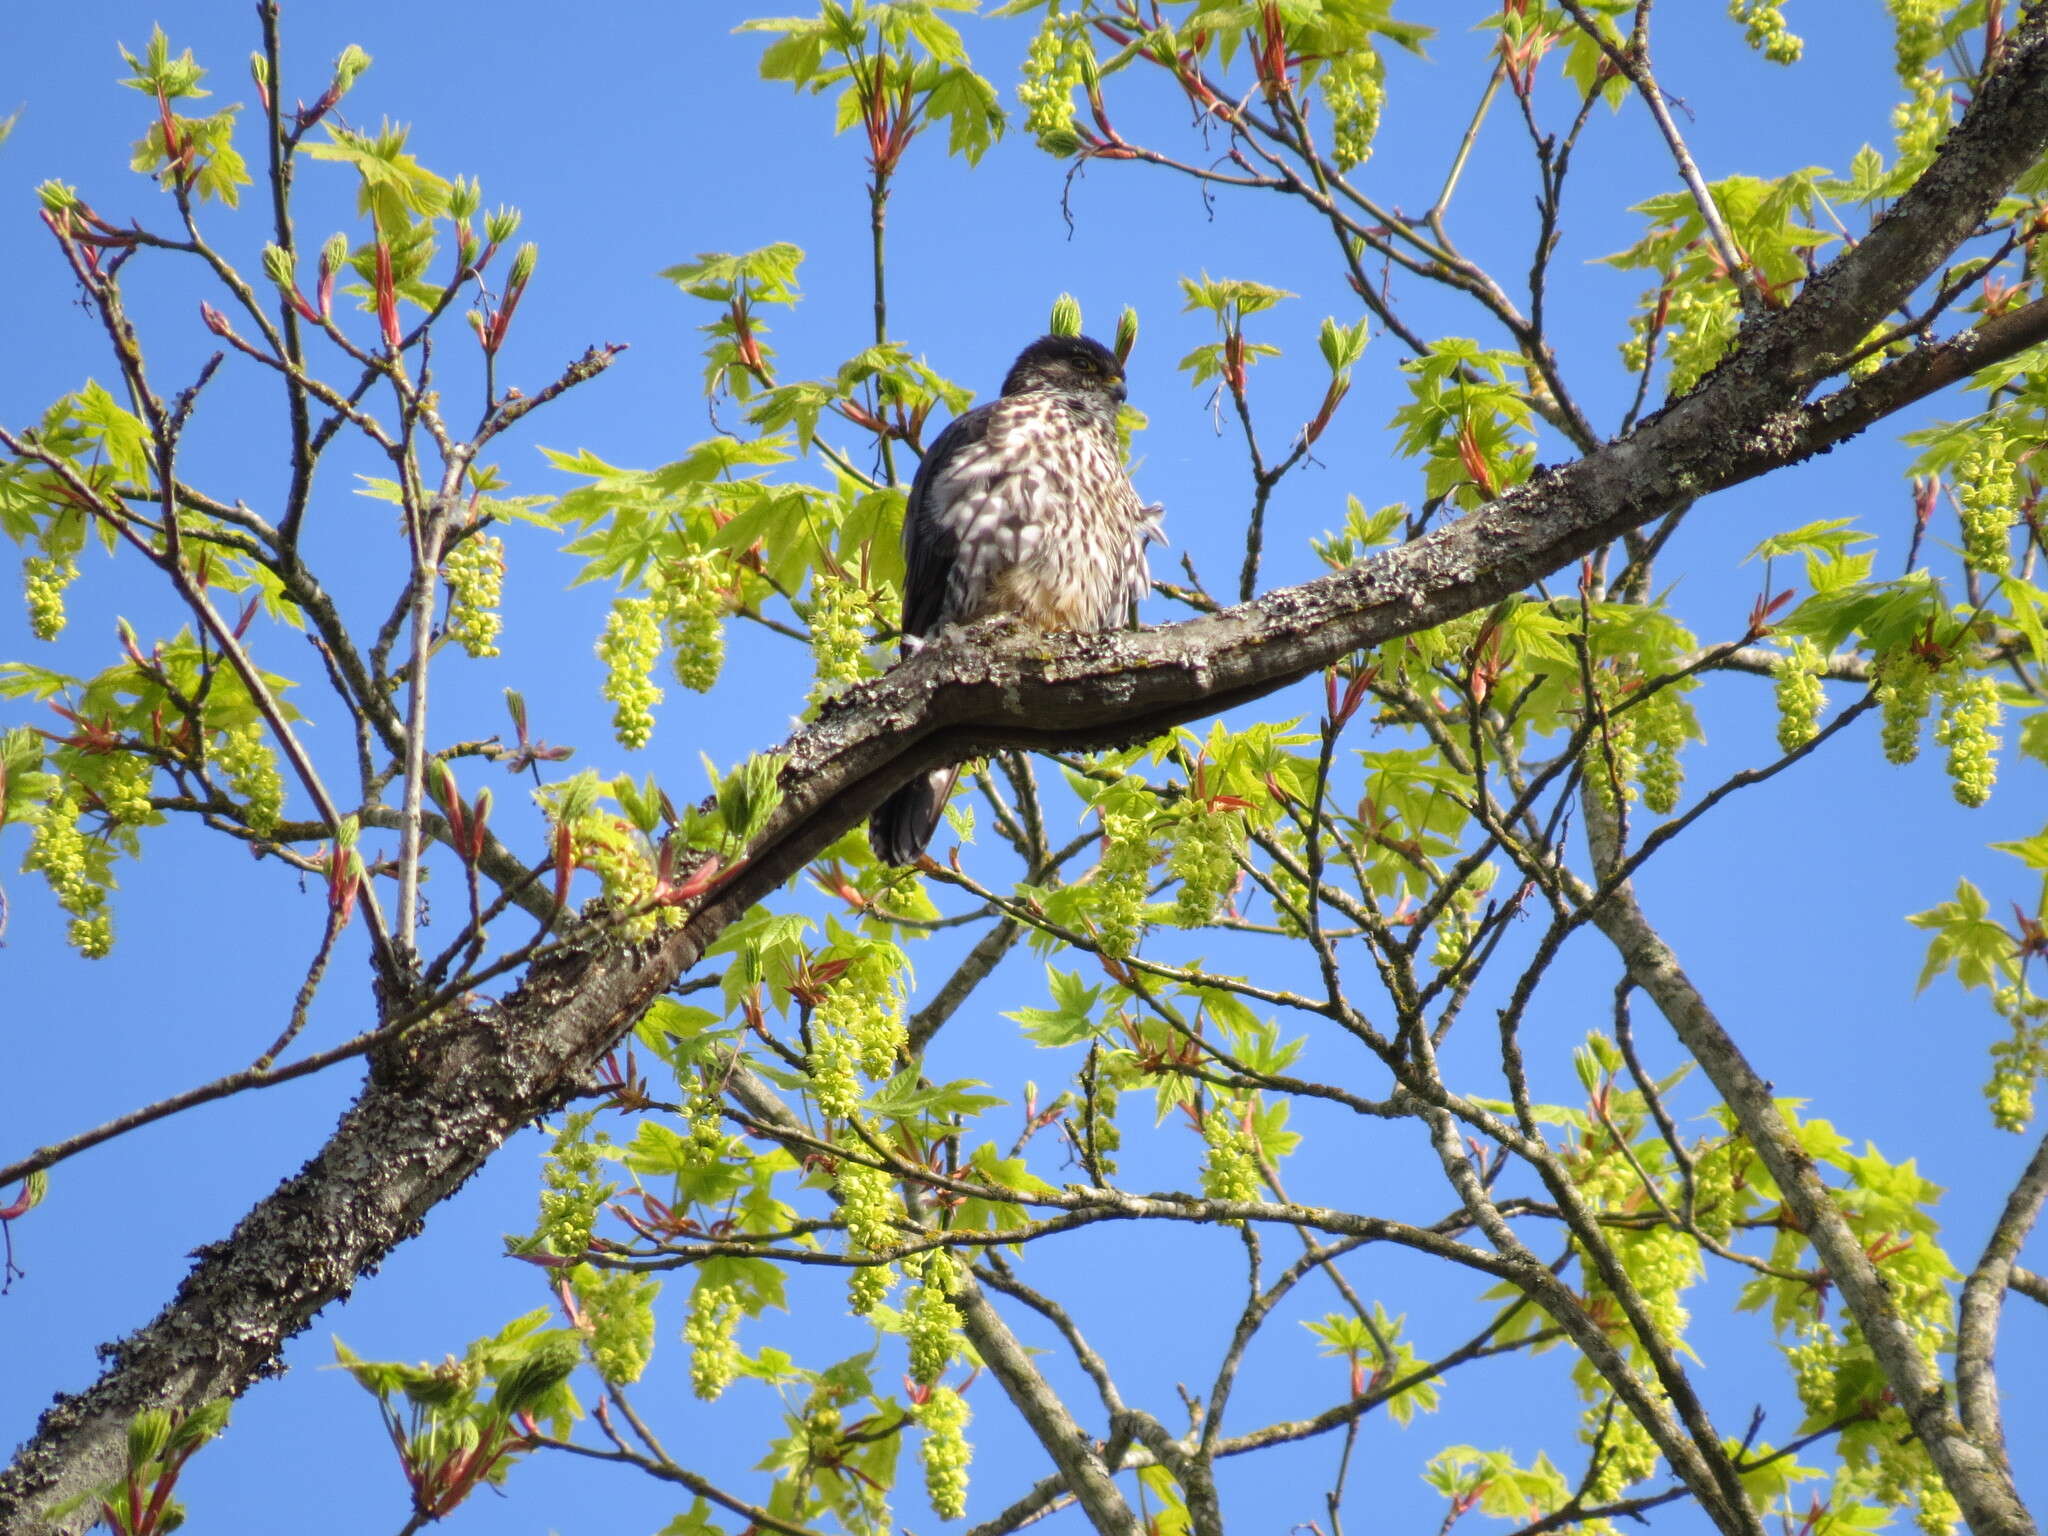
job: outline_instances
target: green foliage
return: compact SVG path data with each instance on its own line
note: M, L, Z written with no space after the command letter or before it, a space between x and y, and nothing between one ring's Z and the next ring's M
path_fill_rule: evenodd
M813 19L782 18L745 22L739 30L778 34L761 56L760 75L818 95L838 90L835 132L861 123L867 131L871 160L885 171L892 169L911 138L932 122L948 128L948 151L976 163L1001 134L1006 123L995 88L972 69L962 38L943 13L972 9L974 0L829 0Z
M187 1461L226 1428L231 1404L223 1397L190 1410L151 1408L138 1412L127 1427L124 1474L62 1503L47 1512L54 1521L81 1509L93 1509L115 1536L155 1536L181 1528L185 1519L185 1507L171 1494Z
M1623 270L1647 270L1657 275L1659 285L1646 293L1622 351L1624 365L1635 373L1647 370L1660 347L1669 359L1668 391L1674 397L1688 392L1727 353L1741 316L1738 282L1707 233L1706 220L1689 192L1677 190L1634 206L1650 222L1650 232L1635 245L1605 260ZM1768 303L1781 304L1807 271L1807 256L1839 238L1803 222L1819 211L1819 170L1810 168L1769 180L1737 175L1708 186L1744 272Z
M1391 1316L1375 1301L1368 1314L1329 1313L1319 1320L1305 1320L1303 1324L1322 1344L1321 1354L1346 1360L1350 1368L1351 1395L1387 1392L1387 1410L1399 1425L1409 1425L1417 1412L1436 1412L1443 1392L1438 1382L1421 1378L1424 1361L1412 1344L1402 1338L1406 1316Z
M1995 1126L2016 1132L2026 1129L2033 1121L2035 1086L2048 1071L2048 1000L2035 989L2026 961L2038 951L2041 926L2048 917L2048 830L2029 838L1992 844L2041 876L2042 883L2029 911L2014 903L2015 932L1992 917L1990 903L1978 887L1967 879L1959 880L1955 899L1908 917L1908 921L1931 934L1918 988L1923 991L1935 978L1951 972L1962 988L1983 991L2004 1031L1990 1045L1992 1071L1984 1090Z
M2013 356L1972 381L1984 399L1965 417L1914 435L1923 543L1880 581L1874 538L1845 516L1764 538L1757 610L1696 636L1668 589L1662 539L1596 552L1575 572L1347 658L1289 701L1298 720L1242 710L1096 756L1004 758L954 807L960 862L904 870L880 866L855 827L723 929L709 923L702 992L663 995L594 1070L606 1094L553 1123L534 1230L509 1240L552 1302L437 1366L340 1360L375 1398L422 1520L570 1430L581 1403L681 1366L653 1346L687 1344L691 1390L725 1414L765 1408L780 1419L760 1468L773 1521L883 1536L905 1440L916 1439L933 1514L964 1517L969 1383L1005 1362L976 1329L973 1286L991 1306L1034 1282L1035 1246L1108 1220L1182 1221L1280 1301L1273 1234L1312 1243L1287 1287L1341 1272L1356 1213L1294 1206L1292 1159L1340 1113L1377 1132L1426 1120L1431 1160L1479 1174L1426 1234L1388 1220L1369 1237L1441 1254L1474 1236L1474 1207L1556 1240L1539 1260L1557 1288L1502 1283L1484 1299L1488 1356L1559 1350L1581 1403L1541 1449L1449 1447L1427 1458L1448 1523L1469 1513L1563 1526L1590 1507L1658 1492L1662 1451L1610 1357L1569 1344L1559 1316L1577 1316L1643 1381L1689 1368L1706 1334L1692 1315L1738 1270L1742 1305L1777 1342L1824 1469L1755 1440L1723 1446L1759 1511L1872 1529L1906 1506L1931 1533L1955 1512L1867 1340L1746 1127L1616 1027L1574 1051L1580 1096L1549 1103L1489 1076L1475 1098L1436 1054L1483 1013L1488 1074L1521 1075L1541 1036L1518 1033L1604 868L1583 852L1654 854L1719 691L1779 707L1775 752L1759 731L1734 753L1750 771L1815 743L1833 680L1842 706L1865 675L1883 715L1882 751L1895 763L1917 753L1924 721L1935 725L1956 797L1986 802L2007 709L2022 753L2048 760L2048 598L2027 579L2037 561L2048 353ZM606 582L602 695L614 706L609 751L695 740L716 714L728 650L799 646L811 705L826 721L885 665L905 578L901 533L911 464L972 400L907 341L878 339L811 377L785 377L766 319L830 335L840 318L800 310L805 253L787 242L703 254L661 272L698 312L713 429L668 464L547 452L556 494L518 495L464 458L437 481L426 443L425 351L396 324L398 301L435 322L475 282L473 322L494 410L515 399L495 372L507 319L537 267L518 213L419 163L399 125L372 131L326 116L368 67L359 48L296 121L301 172L329 163L355 175L357 223L313 249L264 229L259 279L238 281L397 393L411 437L364 494L410 532L428 515L448 541L439 571L419 570L430 617L448 590L440 630L409 660L390 626L368 653L325 610L338 600L234 499L157 484L167 454L148 398L126 370L57 400L0 467L0 528L20 547L29 631L86 676L10 660L0 695L61 713L0 736L0 827L43 879L82 953L111 943L111 890L148 829L194 816L327 883L336 914L350 868L387 914L376 830L394 826L409 666L497 655L507 539L553 540L576 583ZM1157 68L1232 153L1265 123L1301 122L1317 147L1282 148L1333 219L1353 296L1339 289L1305 374L1324 402L1293 447L1306 454L1366 361L1368 336L1397 309L1359 274L1441 277L1468 297L1503 289L1451 246L1451 186L1425 217L1383 209L1345 178L1395 144L1387 60L1429 32L1384 0L1173 0L1144 12L1089 1L1014 0L1033 16L1018 94L1037 144L1062 158L1144 161L1133 122L1111 111ZM512 705L517 740L433 740L436 925L418 968L446 998L480 996L528 963L490 930L500 908L539 896L545 967L599 939L657 939L690 919L766 833L831 810L774 754L705 754L708 798L679 808L653 775L541 772L567 755ZM1906 93L1897 156L1865 147L1839 179L1812 169L1712 187L1726 250L1688 191L1640 204L1645 233L1609 263L1649 282L1623 356L1647 384L1694 388L1729 353L1750 301L1783 307L1837 235L1825 204L1877 210L1923 170L1966 88L1982 8L1891 0ZM1308 542L1330 570L1345 571L1531 480L1541 432L1579 429L1556 362L1532 318L1403 360L1391 443L1413 485L1376 511L1348 491L1341 526ZM914 195L907 147L930 127L977 162L1004 126L994 88L971 68L966 0L831 0L814 16L757 21L763 75L833 101L866 142L869 208ZM1435 1314L1393 1315L1378 1300L1309 1303L1306 1336L1257 1344L1359 1434L1458 1402L1460 1360ZM1952 1347L1955 1272L1931 1214L1939 1191L1868 1144L1783 1106L1911 1337L1932 1362ZM2048 891L2008 925L1966 880L1913 923L1929 934L1922 986L1947 973L1991 1003L1995 1125L2029 1124L2048 1057L2048 1002L2032 988ZM1554 54L1573 101L1620 103L1631 88L1600 44L1625 44L1629 0L1590 0L1591 33L1557 5L1531 0L1487 22L1489 96L1516 97L1547 125L1537 64ZM235 205L235 111L177 116L205 73L154 33L127 83L155 101L135 165L191 202ZM277 655L270 627L311 628L342 689L367 788L335 809L298 778L289 678L226 664L223 635ZM106 563L87 544L190 577L247 612L162 638L124 627L111 658L64 631L77 582ZM1255 424L1251 374L1292 294L1251 278L1181 279L1215 336L1179 363ZM2041 188L2024 181L1947 276L1959 314L2005 314L2036 292ZM958 1075L941 1051L993 1003L1043 1055L1024 1088ZM452 786L456 757L533 772L539 826L491 829ZM129 1439L130 1481L148 1491L198 1442L179 1420L144 1415ZM46 183L41 202L66 238L121 239L73 188ZM1780 64L1800 51L1769 0L1731 0L1751 45ZM1191 1482L1146 1466L1148 1528L1185 1531ZM377 316L383 347L335 316L334 283ZM1870 336L1836 372L1868 373L1910 343ZM1768 638L1780 659L1767 683L1722 667ZM1993 845L2048 876L2048 833ZM1047 977L1003 960L1015 924ZM719 1530L700 1498L668 1530ZM1083 327L1070 294L1052 303L1049 328ZM771 1313L803 1313L804 1360ZM161 516L174 503L184 564L172 560ZM550 906L600 886L580 921ZM1120 359L1138 340L1137 312L1119 319Z
M170 110L170 101L210 96L198 83L207 72L195 62L190 48L173 60L164 30L156 25L141 57L122 47L120 55L134 74L122 84L156 100L159 115L135 145L130 167L143 174L163 173L164 183L183 194L196 189L202 199L217 199L232 208L238 204L240 188L252 182L245 164L232 142L238 104L206 117L187 117Z
M1431 1458L1423 1480L1443 1495L1456 1512L1475 1508L1494 1517L1519 1522L1527 1519L1532 1511L1554 1509L1564 1502L1571 1491L1564 1477L1546 1455L1539 1453L1530 1466L1521 1466L1507 1450L1487 1452L1463 1445L1448 1447Z
M300 151L310 158L342 164L356 170L360 179L356 211L368 218L380 238L395 242L420 224L447 214L453 189L447 180L427 169L406 150L410 128L385 122L375 134L350 130L333 123L325 124L330 142L305 144ZM365 272L363 276L374 281L374 272Z
M1399 429L1398 451L1425 460L1424 492L1432 502L1446 500L1460 507L1477 506L1526 479L1535 459L1531 410L1524 392L1509 383L1509 369L1521 366L1516 354L1482 348L1470 340L1455 337L1437 341L1424 356L1402 362L1413 401L1396 412L1392 424Z
M366 1361L335 1339L337 1363L375 1398L417 1511L436 1520L458 1507L478 1486L502 1484L516 1460L531 1449L531 1434L562 1436L582 1413L568 1382L583 1352L574 1332L547 1328L548 1310L542 1308L514 1320L494 1335L474 1341L459 1360L451 1355L438 1365Z
M1245 340L1243 330L1244 319L1272 308L1295 294L1245 279L1211 280L1205 272L1200 280L1181 278L1181 286L1186 299L1184 311L1207 310L1213 315L1222 339L1189 352L1178 366L1192 376L1190 382L1197 387L1215 378L1237 393L1246 387L1248 368L1260 359L1281 356L1279 347Z

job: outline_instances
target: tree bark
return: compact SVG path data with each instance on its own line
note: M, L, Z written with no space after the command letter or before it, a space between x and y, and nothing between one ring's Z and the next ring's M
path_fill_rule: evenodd
M1935 1464L1974 1536L2035 1536L2036 1526L2015 1488L1994 1415L1974 1432L1952 1410L1939 1371L1891 1300L1889 1284L1834 1200L1814 1163L1778 1106L1773 1086L1759 1075L1642 912L1626 881L1596 905L1590 920L1618 950L1636 984L1654 1001L1687 1052L1700 1066L1761 1158L1874 1354L1890 1390ZM1609 863L1614 847L1612 822L1589 803L1589 827L1599 864ZM1989 1374L1989 1341L1982 1349L1982 1371Z
M1077 749L1127 743L1261 696L1354 653L1494 603L1672 509L1829 448L1904 405L2048 335L2048 300L1912 354L1810 406L1801 400L1928 278L2048 145L2048 23L2037 13L2009 37L1999 65L1929 170L1872 232L1814 277L1786 308L1747 326L1733 355L1692 393L1621 439L1561 469L1550 469L1462 520L1346 571L1184 625L1078 640L1047 656L1043 640L972 632L943 638L883 678L855 690L781 747L784 800L750 856L680 927L649 948L596 939L534 967L509 997L409 1034L374 1063L363 1093L318 1155L207 1250L159 1316L113 1349L97 1384L54 1405L0 1479L0 1536L54 1529L41 1511L119 1474L128 1420L143 1406L191 1406L238 1392L275 1369L283 1343L411 1234L521 1124L555 1106L650 1002L693 964L718 934L917 772L1003 747ZM2003 1510L1965 1510L1979 1536L2032 1529Z

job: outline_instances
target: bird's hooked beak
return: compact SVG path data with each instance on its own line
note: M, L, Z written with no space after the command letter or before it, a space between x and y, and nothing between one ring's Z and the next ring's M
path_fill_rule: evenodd
M1127 400L1127 389L1125 379L1120 376L1115 381L1110 392L1114 400L1120 405L1124 404Z

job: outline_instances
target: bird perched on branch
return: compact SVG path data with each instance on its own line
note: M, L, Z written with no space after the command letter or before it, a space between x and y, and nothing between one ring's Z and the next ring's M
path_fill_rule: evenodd
M906 565L902 625L906 653L945 626L1006 615L1038 631L1091 632L1134 622L1134 606L1149 586L1146 544L1161 539L1158 508L1142 504L1124 469L1115 418L1126 393L1122 367L1113 352L1088 337L1047 335L1027 346L1010 369L998 399L955 418L925 454L909 493L902 533ZM870 842L878 858L896 866L915 862L931 838L960 772L958 765L932 770L886 799L870 819Z

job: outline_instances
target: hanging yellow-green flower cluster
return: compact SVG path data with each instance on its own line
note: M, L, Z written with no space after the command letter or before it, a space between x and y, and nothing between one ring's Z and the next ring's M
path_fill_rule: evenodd
M723 1159L731 1147L732 1137L724 1125L718 1090L708 1069L701 1069L697 1074L684 1076L689 1090L681 1108L680 1117L684 1127L684 1139L693 1154L692 1167L707 1167Z
M1683 1337L1689 1322L1689 1312L1680 1299L1684 1291L1703 1277L1704 1268L1699 1247L1690 1235L1667 1225L1618 1232L1613 1240L1617 1256L1638 1293L1648 1325L1670 1346Z
M442 574L451 592L446 631L473 658L490 658L500 654L497 641L502 629L501 604L504 567L503 540L481 533L457 544L442 560Z
M679 684L697 692L707 692L715 685L724 661L724 619L731 610L731 599L711 556L695 553L663 565L660 592L668 642L673 652L672 669Z
M1332 157L1341 172L1348 172L1370 158L1385 100L1383 60L1375 48L1363 44L1330 62L1321 74L1319 86L1331 118Z
M1441 970L1451 970L1464 959L1477 932L1476 911L1482 897L1491 886L1497 872L1491 864L1481 867L1450 894L1435 922L1435 941L1430 962Z
M2048 997L2035 996L2025 984L1993 988L1994 1008L2011 1026L2012 1034L1991 1046L1993 1070L1984 1092L1991 1105L1993 1123L1999 1128L2017 1133L2025 1130L2034 1116L2034 1087L2048 1065Z
M1908 646L1898 646L1882 654L1875 663L1876 687L1882 718L1881 740L1886 760L1899 766L1914 761L1918 756L1920 729L1930 709L1936 685L1936 670Z
M66 622L65 597L69 584L78 576L78 568L72 560L53 557L31 556L23 561L25 597L31 631L38 640L53 641L61 634Z
M961 1282L957 1262L944 1250L929 1250L906 1258L903 1267L918 1282L905 1304L904 1320L909 1359L909 1375L920 1387L935 1384L952 1358L963 1316L949 1298Z
M1106 955L1124 959L1134 950L1145 923L1147 882L1156 857L1148 808L1134 798L1128 805L1105 799L1099 807L1106 843L1091 885L1090 913L1095 923L1097 939Z
M596 1216L616 1188L599 1174L605 1163L602 1149L609 1139L601 1131L595 1138L585 1139L594 1115L590 1111L568 1115L544 1162L537 1240L546 1251L561 1257L578 1258L588 1250Z
M1747 1158L1747 1150L1742 1142L1731 1137L1695 1154L1693 1177L1693 1221L1701 1233L1716 1240L1724 1240L1732 1233L1736 1210L1735 1170L1738 1157Z
M1770 62L1788 65L1798 61L1803 51L1803 41L1787 29L1779 0L1729 0L1729 13L1732 19L1744 25L1749 46L1762 52Z
M868 1316L885 1298L896 1282L897 1276L894 1266L889 1264L875 1264L856 1267L849 1272L848 1310L857 1316Z
M578 817L570 827L574 865L597 874L606 901L615 914L632 914L618 918L618 932L629 942L644 942L663 929L681 923L683 915L679 907L667 906L639 910L654 896L660 883L657 868L632 825L602 810L591 810Z
M1810 1415L1832 1415L1838 1399L1837 1364L1841 1341L1833 1326L1816 1320L1799 1324L1798 1343L1786 1346L1785 1355L1792 1372L1796 1392Z
M856 1055L853 1043L844 1031L820 1024L814 1019L806 1067L819 1109L832 1119L847 1119L857 1112L861 1095L855 1067Z
M1237 1114L1221 1103L1210 1106L1201 1119L1201 1133L1208 1149L1201 1177L1204 1193L1213 1200L1251 1203L1260 1199L1261 1175L1252 1137Z
M1774 663L1775 697L1778 712L1777 741L1781 751L1790 753L1814 739L1819 733L1819 720L1826 703L1821 678L1826 661L1812 641L1801 635L1793 640L1789 651Z
M839 1158L834 1178L850 1247L859 1252L875 1253L895 1246L897 1236L894 1221L897 1208L892 1182L887 1171L851 1157ZM849 1150L859 1144L849 1141Z
M653 709L664 696L651 677L661 650L662 634L657 603L648 598L622 598L613 605L596 651L607 669L601 695L614 705L613 728L616 739L628 750L642 748L650 738L654 725Z
M265 740L263 724L253 721L226 731L212 750L213 761L226 773L230 791L244 802L244 819L252 831L266 835L276 827L283 806L284 785L273 753Z
M900 971L901 952L892 945L880 944L858 958L829 988L817 1008L813 1021L844 1035L853 1043L861 1070L871 1078L884 1078L893 1071L906 1044Z
M869 673L865 655L871 626L879 616L874 596L856 581L821 570L814 575L808 621L816 677L807 697L815 705Z
M131 826L153 825L162 821L164 817L150 804L155 765L148 758L136 753L120 753L104 759L101 765L98 791L102 804L115 821Z
M2003 575L2010 567L2010 529L2013 523L2017 478L2000 428L1994 422L1971 436L1969 445L1956 467L1956 495L1960 510L1964 560L1970 567L1992 575Z
M1636 775L1646 808L1657 815L1668 815L1676 808L1682 788L1685 771L1678 753L1687 741L1699 737L1698 718L1685 697L1692 683L1673 683L1646 695L1628 711L1641 752Z
M1851 1324L1845 1332L1818 1320L1801 1326L1798 1343L1785 1349L1800 1399L1813 1419L1862 1420L1870 1426L1858 1434L1868 1447L1848 1475L1854 1480L1856 1494L1883 1508L1916 1504L1915 1525L1927 1536L1951 1536L1960 1515L1923 1445L1899 1407L1885 1402L1872 1384L1882 1380L1871 1351Z
M954 1520L964 1517L971 1448L963 1432L972 1415L960 1394L949 1386L934 1386L925 1402L916 1410L916 1419L925 1432L920 1452L928 1498L935 1514L942 1520Z
M1202 927L1212 920L1239 877L1238 857L1246 842L1242 817L1236 810L1218 810L1190 803L1174 823L1169 873L1179 884L1171 920L1181 927Z
M1674 293L1666 318L1666 349L1669 362L1668 392L1673 399L1687 392L1719 362L1733 342L1740 323L1740 295L1731 279L1708 284L1688 283ZM1633 366L1642 366L1640 357Z
M1911 96L1894 109L1893 118L1898 156L1903 165L1918 167L1930 160L1946 136L1953 118L1952 91L1940 67L1930 67L1920 71L1908 82Z
M1581 771L1586 784L1598 804L1611 812L1635 798L1632 783L1641 767L1637 733L1639 711L1617 709L1622 685L1610 670L1594 673L1601 712L1593 720L1580 753Z
M1935 731L1936 742L1948 750L1947 770L1956 800L1969 808L1981 807L1988 799L1996 779L1997 731L2003 715L1994 678L1955 668L1945 671L1938 684L1943 706L1941 719Z
M1106 1179L1114 1177L1119 1166L1115 1155L1121 1148L1121 1131L1116 1119L1122 1089L1091 1054L1091 1066L1084 1069L1083 1084L1088 1090L1082 1094L1079 1118L1079 1146L1090 1155L1093 1167Z
M1580 1441L1601 1446L1598 1461L1582 1496L1590 1502L1610 1503L1654 1472L1661 1453L1653 1437L1626 1407L1611 1405L1611 1395L1604 1393L1583 1415Z
M691 1382L696 1397L715 1401L736 1376L742 1358L735 1338L741 1311L738 1295L732 1286L706 1283L701 1278L692 1293L691 1306L683 1330L684 1341L691 1346Z
M1938 42L1938 28L1941 20L1942 0L1887 0L1895 31L1895 53L1897 74L1902 83L1913 84L1933 56Z
M589 1355L600 1376L610 1385L629 1385L640 1378L652 1354L655 1328L653 1304L661 1288L658 1279L631 1271L599 1269L586 1264L576 1266L571 1273L571 1287L591 1330L588 1342Z
M35 815L33 838L22 866L24 871L41 873L61 907L74 916L67 933L69 943L87 958L103 958L112 948L111 916L106 912L105 855L79 825L79 807L68 786L61 786Z
M1043 150L1063 158L1082 147L1073 125L1076 112L1074 93L1085 85L1093 54L1085 38L1076 30L1073 19L1050 14L1028 49L1016 95L1026 110L1026 128Z
M1273 889L1272 905L1275 924L1286 937L1305 938L1309 929L1305 920L1311 911L1309 892L1305 883L1296 877L1293 870L1276 858L1265 873ZM1299 839L1287 838L1283 835L1283 841L1298 860L1300 849L1292 845Z
M894 1222L898 1207L892 1180L885 1171L847 1157L839 1158L834 1177L850 1257L883 1251L894 1246L898 1236ZM882 1263L856 1267L849 1272L849 1309L858 1316L868 1316L896 1282L894 1265ZM857 1141L848 1140L849 1148L858 1146Z

